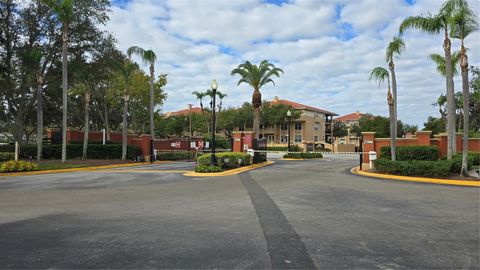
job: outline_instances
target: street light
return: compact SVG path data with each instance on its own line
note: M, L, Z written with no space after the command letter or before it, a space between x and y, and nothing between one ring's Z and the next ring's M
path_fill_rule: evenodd
M287 148L287 152L290 152L290 137L291 129L290 131L291 122L291 118L292 112L291 114L290 108L287 112L288 124L288 133L287 137L288 143Z
M212 129L212 147L211 162L211 166L215 166L216 165L215 146L215 129L216 131L215 122L215 118L216 96L216 92L218 88L218 84L216 80L214 79L211 83L211 89L213 93L212 108L212 117L211 121Z

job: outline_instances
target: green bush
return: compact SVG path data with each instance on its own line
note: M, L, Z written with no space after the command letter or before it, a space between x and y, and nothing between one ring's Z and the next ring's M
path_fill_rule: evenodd
M157 160L184 160L193 159L194 157L194 152L182 151L161 152L159 152L157 151Z
M426 160L431 161L439 159L439 149L435 146L397 146L397 161L422 160ZM391 159L391 146L385 146L381 148L380 155L381 159Z
M278 151L285 152L287 151L287 147L267 147L267 151ZM290 147L290 151L295 152L300 152L303 150L297 145L291 145Z
M15 154L14 153L6 152L0 152L0 161L6 161L14 159Z
M455 154L450 161L452 164L452 172L459 173L461 172L462 162L462 158L463 158L462 154ZM470 169L474 164L475 160L475 156L469 154L467 158L467 168Z
M200 173L208 173L217 172L221 172L223 171L221 167L219 166L201 165L195 167L195 172Z
M461 169L461 162L462 164L461 156L456 156L450 160L443 160L429 161L421 160L399 161L393 161L386 159L378 159L373 161L375 171L390 174L409 176L416 176L439 177L445 177L455 173L459 173ZM474 163L470 159L468 166L471 167L472 163Z
M98 144L89 144L87 150L87 158L94 159L120 159L122 152L122 144L110 144L106 145ZM61 159L61 145L51 144L53 145L43 145L42 150L42 157L46 159ZM72 159L77 159L82 157L83 145L79 144L69 144L67 147L67 158ZM37 151L37 145L24 145L20 147L20 158L28 159L36 157ZM141 147L134 145L127 145L127 158L132 159L142 154ZM13 152L11 151L2 151L9 149L10 145L5 145L0 148L0 152ZM11 146L14 152L14 145Z
M13 160L2 163L0 167L0 172L6 173L7 172L18 172L31 171L38 170L38 168L37 164L31 162L23 161L14 161Z
M303 153L289 153L284 155L283 158L301 159L310 159L321 158L324 156L320 153L314 153L307 152Z
M251 157L249 154L238 152L225 152L221 153L218 153L215 155L217 159L216 165L227 169L236 168L247 165L251 165ZM207 166L211 164L211 154L205 154L197 158L197 164L200 166Z
M480 152L470 152L468 153L469 159L473 160L472 161L472 164L475 165L480 165Z
M103 141L89 141L88 143L89 145L98 144L103 144ZM122 142L108 141L106 141L105 144L122 144ZM70 141L69 144L82 144L83 146L83 141Z

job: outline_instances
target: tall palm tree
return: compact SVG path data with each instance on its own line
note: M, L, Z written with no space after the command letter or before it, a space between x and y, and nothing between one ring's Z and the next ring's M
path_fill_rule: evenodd
M67 91L68 84L68 80L67 76L68 68L67 64L68 58L68 37L69 23L71 22L73 15L73 4L74 0L42 0L50 9L52 9L57 16L59 21L62 23L62 39L63 43L62 50L62 88L63 92L62 97L63 101L62 124L62 154L61 158L62 162L66 162L66 152L67 130L67 109L68 89Z
M390 81L390 75L387 69L380 67L375 67L370 74L370 80L375 79L379 84L380 87L385 80L388 82L387 101L389 107L390 127L390 136L391 146L394 145L395 139L396 137L394 125L395 126L394 120L395 122L394 104L395 102L390 89L391 86ZM391 160L396 161L396 149L393 147L391 147Z
M217 91L216 94L219 99L218 109L218 113L216 114L215 125L217 128L218 119L223 106L223 100L226 96L227 98L227 94L225 94L219 91Z
M144 50L143 48L136 46L132 46L127 50L127 54L130 59L132 54L137 55L141 57L142 61L149 64L150 74L150 104L149 108L150 120L150 134L153 140L155 135L154 120L154 81L155 77L154 72L154 65L157 58L153 50Z
M441 7L445 12L453 14L451 22L451 37L461 40L460 53L460 63L462 78L463 108L463 141L462 162L461 175L468 175L468 143L469 121L469 100L470 92L469 94L468 65L468 59L467 50L465 47L465 38L478 30L478 21L475 13L469 6L467 0L449 0Z
M274 76L279 77L281 72L283 75L283 70L274 66L266 60L263 60L258 66L247 61L231 71L231 75L233 76L238 74L241 77L237 84L245 83L249 85L253 88L252 103L253 109L253 131L257 140L259 138L260 124L260 112L262 97L260 92L260 88L268 83L275 85L274 80L270 77Z
M208 90L204 92L200 91L193 91L192 94L197 98L195 99L199 100L202 113L202 117L203 116L206 114L204 113L203 98L205 98L207 95ZM210 123L207 118L206 120L207 130L207 134L209 134L210 128Z
M85 67L79 72L80 78L82 82L82 87L84 90L84 134L83 143L82 156L82 160L87 159L88 143L89 134L90 110L90 104L91 100L93 83L94 79L94 71L90 64L85 64Z
M394 58L398 58L398 57L404 49L405 45L403 39L400 37L394 37L392 41L389 44L386 50L386 56L385 54L387 64L388 64L391 76L392 84L394 115L393 123L394 127L393 134L395 135L391 138L393 139L391 145L392 152L396 153L396 147L397 125L397 121L398 117L397 110L397 84L395 72Z
M128 139L127 141L128 123L128 113L129 91L129 86L133 75L138 66L130 60L124 60L122 61L114 61L113 63L116 70L120 72L125 86L124 91L124 97L123 112L122 135L122 160L126 160L127 156L127 147Z
M447 92L447 129L448 139L447 158L450 160L456 151L455 124L455 102L453 81L453 77L451 53L451 42L449 36L451 13L444 10L441 10L438 14L434 15L430 14L424 17L420 16L412 16L405 19L401 24L399 30L400 34L403 34L405 30L412 28L417 29L430 34L437 34L443 31L444 33L444 40L443 45L445 57L446 88Z

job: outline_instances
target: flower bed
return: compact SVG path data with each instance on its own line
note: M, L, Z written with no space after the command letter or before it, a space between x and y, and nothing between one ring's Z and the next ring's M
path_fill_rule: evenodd
M213 172L218 172L222 171L226 169L232 169L252 164L252 158L249 154L237 152L224 152L215 154L217 161L215 166L211 166L211 154L205 154L197 158L197 166L195 169L196 172L204 173Z
M300 159L310 159L323 158L323 155L320 153L310 153L307 152L303 153L289 153L284 155L283 158Z

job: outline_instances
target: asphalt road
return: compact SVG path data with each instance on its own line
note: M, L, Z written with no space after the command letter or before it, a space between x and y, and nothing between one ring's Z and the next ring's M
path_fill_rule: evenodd
M209 178L190 178L182 176L180 172L192 169L193 163L175 163L87 172L0 178L0 268L210 268L339 269L363 268L374 269L448 269L479 269L479 189L374 179L351 175L348 170L356 164L357 160L330 156L330 160L294 161L278 161L270 166L233 176Z

